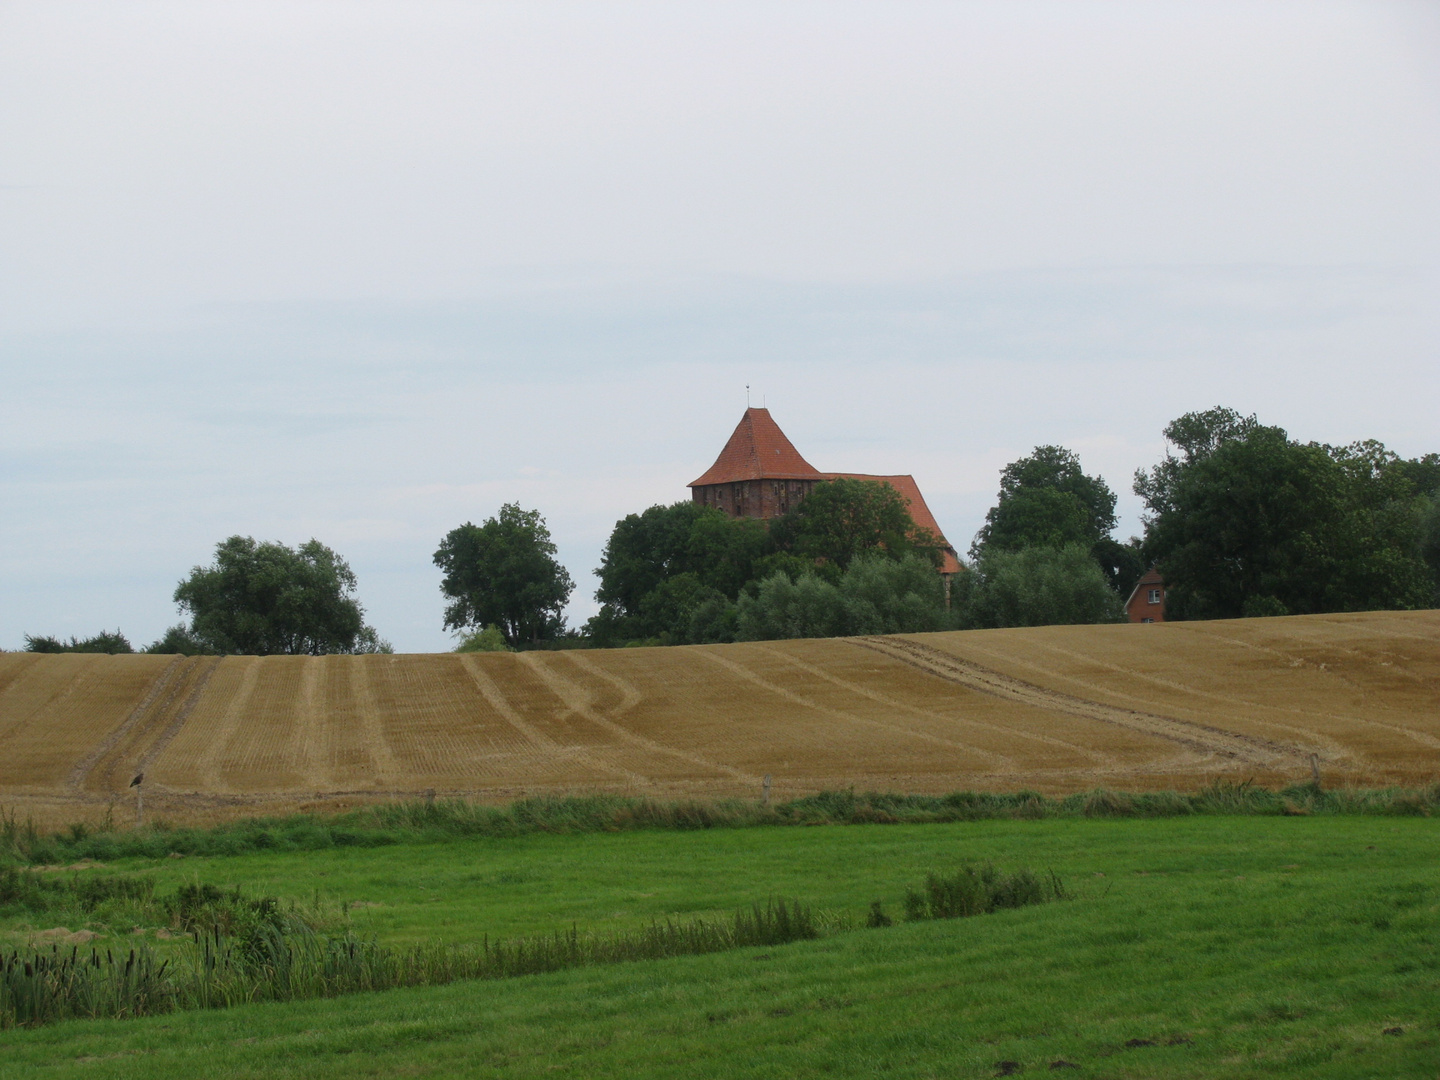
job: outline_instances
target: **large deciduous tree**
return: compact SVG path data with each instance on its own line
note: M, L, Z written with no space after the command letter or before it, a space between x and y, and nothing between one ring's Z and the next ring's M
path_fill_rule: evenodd
M655 640L674 644L724 639L729 618L725 610L754 575L756 561L766 552L768 541L764 523L748 518L733 519L716 509L686 501L664 506L658 505L618 521L605 547L597 574L601 584L595 595L602 608L587 624L587 631L598 644L611 645L634 640Z
M1185 415L1164 429L1166 437L1178 450L1148 472L1136 473L1135 490L1147 503L1145 550L1158 564L1167 582L1167 618L1207 618L1427 606L1435 601L1435 577L1422 555L1425 502L1408 473L1423 472L1424 460L1406 463L1374 441L1341 448L1292 441L1283 429L1264 425L1226 408Z
M188 628L177 628L148 651L157 651L171 639L200 651L227 654L319 654L388 651L389 647L363 619L363 609L355 596L356 577L344 559L314 538L295 550L279 542L262 542L236 535L217 544L212 565L195 567L175 590L174 601L192 617Z
M1007 465L1002 471L999 496L972 544L971 554L977 561L989 553L1018 552L1031 547L1061 548L1076 544L1085 545L1115 591L1126 594L1145 569L1137 543L1124 544L1111 537L1116 524L1116 497L1102 477L1085 475L1077 455L1063 446L1037 446L1032 454Z
M1002 470L998 503L987 513L986 522L977 535L971 553L978 557L983 549L1014 552L1030 546L1061 547L1079 542L1090 547L1111 534L1116 524L1116 497L1102 478L1084 474L1077 455L1064 447L1048 445L1036 447L1032 454L1009 464Z
M511 647L559 637L564 631L563 609L574 587L569 574L556 560L556 548L541 514L512 503L503 505L498 515L478 526L468 522L446 534L434 556L434 562L444 573L440 589L449 602L444 613L444 628L459 631L496 626Z

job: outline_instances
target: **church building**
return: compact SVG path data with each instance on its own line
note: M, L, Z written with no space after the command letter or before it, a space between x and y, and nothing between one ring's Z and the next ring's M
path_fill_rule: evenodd
M747 408L742 419L712 467L690 485L694 502L719 509L730 516L766 519L780 516L797 507L819 482L844 478L887 483L902 496L916 525L940 538L942 546L941 573L948 577L961 569L956 551L944 537L911 474L889 476L848 473L821 473L805 460L780 429L765 408Z

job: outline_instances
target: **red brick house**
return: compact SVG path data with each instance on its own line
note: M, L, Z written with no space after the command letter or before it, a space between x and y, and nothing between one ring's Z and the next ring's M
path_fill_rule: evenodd
M1157 569L1152 568L1140 578L1126 602L1125 607L1129 621L1136 623L1161 623L1165 621L1164 612L1165 586L1163 578Z
M846 473L822 473L804 460L765 409L752 407L748 409L712 467L690 485L694 502L720 509L728 515L767 519L780 516L797 507L819 482L841 478L885 482L901 494L916 525L939 537L943 546L941 572L948 577L961 569L956 551L944 537L911 474L888 476Z

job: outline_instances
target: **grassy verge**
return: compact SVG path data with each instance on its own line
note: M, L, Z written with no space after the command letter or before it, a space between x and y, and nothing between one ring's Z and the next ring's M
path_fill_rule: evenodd
M1247 783L1217 782L1197 792L1124 793L1100 790L1056 798L1028 791L1009 793L959 792L938 796L832 791L769 806L748 800L666 801L607 795L522 799L498 808L455 800L416 800L370 806L341 814L299 814L275 818L254 818L209 828L175 828L161 821L140 830L76 825L48 834L11 812L0 811L0 863L41 865L173 855L225 856L273 850L298 851L374 847L472 837L514 837L537 833L597 833L643 831L687 831L768 826L949 823L965 821L1095 818L1163 818L1202 815L1306 816L1311 815L1427 816L1440 809L1440 782L1425 789L1324 789L1308 784L1273 790Z
M1440 1050L1440 887L1433 867L1437 825L1425 817L1220 817L1145 820L1084 818L935 825L596 835L546 834L306 854L269 851L199 860L136 861L92 873L151 875L163 894L197 873L217 882L290 883L279 895L303 898L317 881L336 894L375 898L376 936L395 943L417 934L463 940L468 927L555 925L562 911L589 927L642 925L659 913L732 905L734 896L803 895L818 907L863 912L878 898L896 925L777 945L520 977L119 1021L78 1021L0 1036L0 1076L228 1077L471 1076L697 1077L776 1076L992 1077L998 1074L1122 1078L1434 1078ZM1054 869L1076 898L972 919L905 922L905 894L933 872L941 887L962 865L991 863Z

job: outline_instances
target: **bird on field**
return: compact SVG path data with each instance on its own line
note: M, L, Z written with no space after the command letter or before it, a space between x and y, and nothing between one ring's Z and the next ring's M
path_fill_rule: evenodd
M144 775L142 771L134 776L129 786L133 788L138 786L142 783Z

